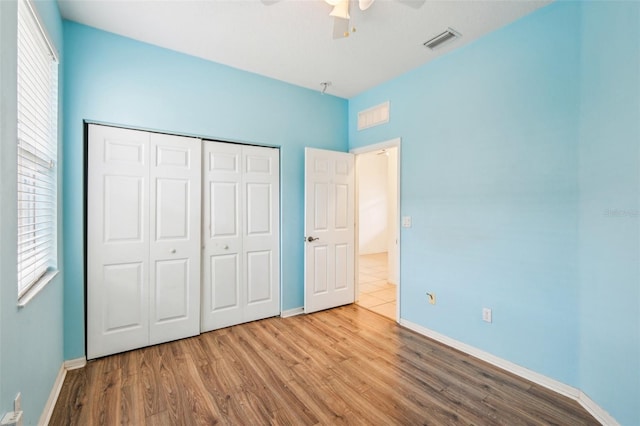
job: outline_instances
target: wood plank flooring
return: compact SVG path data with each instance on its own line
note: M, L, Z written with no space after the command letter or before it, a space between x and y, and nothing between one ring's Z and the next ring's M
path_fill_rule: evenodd
M86 367L68 372L51 420L50 425L268 425L323 425L346 424L371 425L593 425L600 424L574 401L401 327L389 319L354 305L288 319L273 318L206 333L196 337L124 353L89 362Z

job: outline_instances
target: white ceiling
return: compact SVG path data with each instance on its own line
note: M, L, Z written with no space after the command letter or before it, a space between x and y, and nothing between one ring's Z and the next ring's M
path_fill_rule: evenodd
M333 19L328 16L332 8L322 0L282 0L268 5L259 0L58 0L64 18L124 36L319 91L323 81L332 81L327 93L349 98L468 43L545 5L552 0L469 1L451 0L427 0L419 9L406 5L407 0L377 0L367 11L361 12L355 3L352 7L352 24L358 29L349 38L332 39ZM462 34L462 38L435 51L426 48L421 44L444 30L449 26Z

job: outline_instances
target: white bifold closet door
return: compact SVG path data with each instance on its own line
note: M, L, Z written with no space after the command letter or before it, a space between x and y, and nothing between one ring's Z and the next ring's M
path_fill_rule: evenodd
M201 331L206 331L273 316L280 314L279 177L279 149L247 146L220 142L203 141L203 272L201 318Z
M89 359L198 334L200 314L201 156L201 141L197 139L96 125L90 125L88 146L87 237L87 355Z

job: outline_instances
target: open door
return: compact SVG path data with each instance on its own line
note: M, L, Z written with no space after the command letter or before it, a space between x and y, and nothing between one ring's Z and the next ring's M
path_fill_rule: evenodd
M355 237L354 239L355 215L354 188L355 184L354 169L354 155L349 153L305 148L305 297L304 312L308 313L352 303L355 297L354 284Z

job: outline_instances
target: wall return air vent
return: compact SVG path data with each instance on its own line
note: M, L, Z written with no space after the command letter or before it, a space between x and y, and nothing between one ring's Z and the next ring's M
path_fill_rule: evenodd
M461 34L451 28L446 28L448 29L427 41L423 43L425 47L430 48L428 49L434 50L439 47L457 38L461 37Z
M358 130L361 130L389 122L390 106L389 101L383 103L359 112L358 113L358 118L357 122Z

